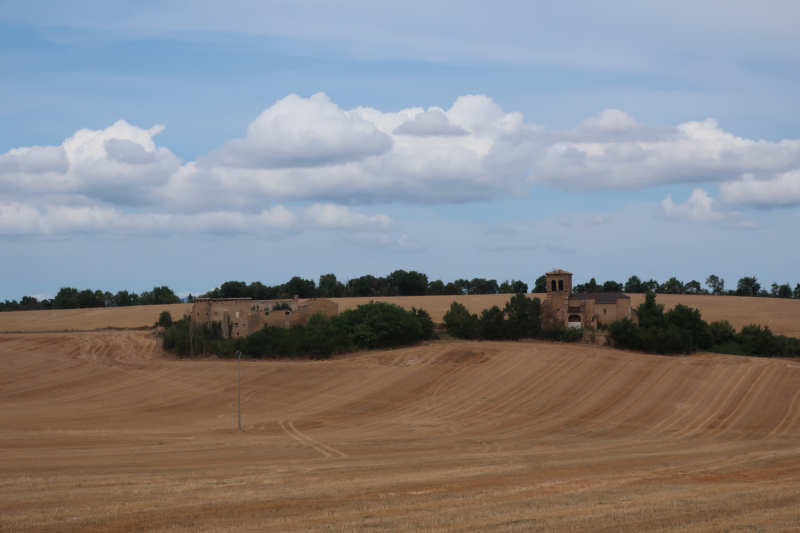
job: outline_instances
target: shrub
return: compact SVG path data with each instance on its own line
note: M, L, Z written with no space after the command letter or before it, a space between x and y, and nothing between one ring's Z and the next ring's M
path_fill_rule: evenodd
M499 340L503 339L505 334L504 319L504 312L498 306L494 306L483 310L478 321L479 337L486 340Z
M477 339L479 336L479 324L477 315L469 313L466 307L459 303L454 301L451 305L449 310L444 315L443 320L448 334L453 337L467 339Z
M542 332L541 321L541 301L537 298L528 298L524 293L518 293L507 302L504 311L507 318L504 327L505 330L504 335L506 339L517 340L521 338L534 338L540 336Z
M732 325L726 320L718 321L713 322L708 326L712 334L715 344L722 345L729 343L735 339L736 332Z
M155 325L157 327L169 328L173 323L171 315L169 311L162 311L159 316L159 318Z
M420 322L423 332L422 340L430 340L439 337L435 331L436 326L429 313L423 309L418 309L412 306L412 313L414 313Z
M641 348L641 341L639 335L639 326L627 317L613 322L608 325L609 335L615 347L623 349L628 349L637 350Z
M752 356L770 357L778 355L781 347L777 339L768 327L763 327L751 324L742 328L741 332L738 335L738 341L742 346L745 353Z
M337 325L358 347L372 349L409 345L421 341L424 337L423 327L416 313L408 311L397 305L384 302L371 302L359 306L355 309L343 312L337 318Z

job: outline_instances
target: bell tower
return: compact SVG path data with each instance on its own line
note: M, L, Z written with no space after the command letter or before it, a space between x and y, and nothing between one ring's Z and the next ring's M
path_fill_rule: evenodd
M568 298L572 290L572 278L573 274L564 270L554 269L553 271L546 273L547 287L548 298L560 297L564 297Z

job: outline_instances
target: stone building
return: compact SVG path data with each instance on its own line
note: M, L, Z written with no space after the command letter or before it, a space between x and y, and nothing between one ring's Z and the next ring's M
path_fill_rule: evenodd
M191 312L191 319L193 324L206 324L210 326L212 321L221 322L224 337L245 337L262 329L267 325L290 327L297 324L305 325L308 319L314 314L321 311L330 317L338 314L338 304L325 298L306 300L301 304L296 296L291 300L253 300L249 298L197 298ZM271 310L275 305L284 303L291 309Z
M572 293L572 273L558 269L551 272L546 273L547 285L547 294L545 305L550 306L557 316L559 321L569 328L597 329L598 324L607 324L626 317L638 323L638 317L632 308L630 297L622 293Z

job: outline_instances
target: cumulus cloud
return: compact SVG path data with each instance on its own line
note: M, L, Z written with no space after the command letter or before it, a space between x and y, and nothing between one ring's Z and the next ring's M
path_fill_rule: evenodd
M720 184L720 197L727 203L743 205L764 209L794 207L800 205L800 169L778 174L773 179L758 180L751 174L745 175L741 180Z
M156 147L152 138L165 128L161 124L145 130L121 120L102 130L81 129L57 147L37 147L14 149L0 156L0 190L6 194L10 193L26 195L57 194L78 194L120 205L144 205L153 201L152 194L154 187L165 184L180 168L181 160L164 147Z
M651 128L634 120L622 111L608 110L568 132L553 132L554 142L547 145L535 162L535 167L530 176L530 181L561 189L595 191L613 189L636 190L666 184L719 182L747 172L766 173L784 170L800 164L800 140L783 140L779 142L745 139L722 130L714 120L685 123L673 128Z
M426 112L420 113L410 120L402 124L393 131L397 134L423 136L459 136L469 134L466 130L457 125L451 123L443 111L438 109L433 108Z
M231 141L210 156L212 164L225 167L266 169L277 168L316 167L357 161L389 151L392 147L392 138L378 129L374 123L364 119L357 113L343 111L322 92L305 99L293 94L283 98L267 109L248 126L246 137Z
M316 203L301 213L293 213L298 226L369 232L391 224L389 217L360 215L345 207L360 204L398 202L424 204L481 201L525 192L532 183L565 190L596 191L614 189L636 190L665 184L722 182L721 197L728 203L765 207L799 205L800 140L769 141L748 139L725 132L713 119L667 127L643 125L622 110L608 109L568 130L549 130L526 121L522 113L505 111L487 95L459 96L450 108L411 108L389 113L366 107L343 110L322 93L306 98L290 94L263 111L248 127L245 137L232 140L194 161L184 162L166 148L155 145L154 138L164 127L141 128L121 120L102 130L81 129L59 146L20 147L0 155L0 202L6 202L6 228L37 228L39 233L53 232L59 222L64 228L134 227L177 228L230 228L231 232L260 220L266 206L295 201ZM709 207L714 201L699 194L680 206L665 200L664 211L671 218L718 220L719 212ZM72 209L65 220L58 222L56 204ZM219 222L203 226L202 221L216 218ZM604 223L599 218L584 223ZM753 177L736 179L749 172Z
M746 228L750 229L758 227L760 223L756 220L746 217L741 213L736 211L722 212L715 209L715 201L703 188L695 188L689 198L682 204L675 204L669 194L661 203L666 218L674 220L680 220L692 222L724 222L733 227Z

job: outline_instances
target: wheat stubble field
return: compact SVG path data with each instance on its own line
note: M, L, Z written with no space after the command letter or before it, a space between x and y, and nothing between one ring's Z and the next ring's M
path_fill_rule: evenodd
M608 348L542 343L440 342L394 351L362 353L323 362L245 362L242 369L244 434L236 434L236 362L212 360L178 361L164 357L148 331L103 332L13 333L0 335L0 531L724 531L799 531L800 523L800 362L702 354L672 358L616 351Z

